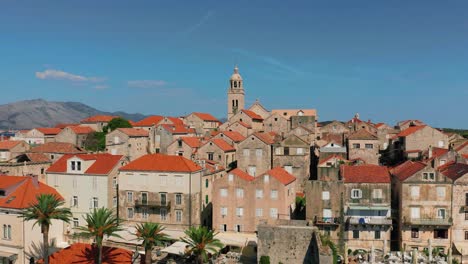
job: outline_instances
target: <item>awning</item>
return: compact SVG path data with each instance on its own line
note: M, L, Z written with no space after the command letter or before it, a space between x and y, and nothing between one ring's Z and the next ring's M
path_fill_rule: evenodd
M178 241L167 247L161 250L161 252L165 252L167 253L176 255L181 256L185 255L185 251L188 244L184 242Z
M462 242L455 242L453 243L456 250L455 252L454 250L454 254L457 254L465 256L468 255L468 243Z
M389 210L391 209L390 206L355 206L351 205L350 207L349 205L349 209L356 210Z
M4 258L8 258L10 260L14 260L16 259L18 255L15 253L8 252L2 251L0 251L0 257Z
M253 243L257 244L257 239L256 234L237 233L231 232L222 232L217 234L216 238L220 240L225 246L231 246L244 247L248 245L252 245Z

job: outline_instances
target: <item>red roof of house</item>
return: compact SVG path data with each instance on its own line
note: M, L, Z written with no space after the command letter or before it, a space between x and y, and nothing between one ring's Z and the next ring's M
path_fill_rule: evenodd
M105 153L101 154L67 154L63 156L53 164L47 169L47 173L67 173L67 162L70 158L75 157L87 161L94 161L90 167L83 173L88 174L97 174L102 175L109 174L114 168L120 164L120 160L122 159L123 155L113 155Z
M26 155L31 162L38 163L50 162L50 160L45 154L41 153L27 153L23 154Z
M194 172L202 170L202 168L192 161L185 158L181 156L176 156L160 154L149 154L141 157L135 160L120 168L121 171L149 171L172 172Z
M225 152L235 151L236 150L233 146L229 144L225 141L222 139L211 139L210 142L212 142L218 146L219 148Z
M345 183L390 183L390 175L387 167L383 166L373 165L357 165L353 166L349 165L342 165L340 168L340 172L343 178Z
M243 179L247 181L252 181L256 178L252 176L238 168L235 169L230 171L229 174L232 174L239 177L239 178Z
M194 148L199 148L202 144L201 138L197 137L180 137L180 141L181 140L186 143L189 147Z
M37 203L37 196L41 194L51 194L55 195L61 199L63 198L55 189L47 185L37 181L37 178L35 179L29 176L6 176L2 175L0 178L0 189L4 190L8 190L5 197L0 197L0 208L7 208L22 209L30 207L30 205Z
M243 135L236 131L224 131L221 133L235 142L239 142L245 139L245 137Z
M334 155L331 155L324 159L319 161L319 165L320 165L324 164L333 159L337 159L340 160L345 161L347 160L340 155L332 154Z
M287 185L295 181L296 179L296 177L289 173L284 169L280 167L276 167L272 169L263 174L264 175L268 175L275 178L279 181L284 185Z
M139 121L134 123L134 126L139 127L147 127L155 125L159 125L157 124L165 118L163 116L155 115L154 116L150 116Z
M94 115L96 116L91 116L80 121L82 123L89 123L106 122L110 122L112 119L117 118L118 118L118 116L100 115Z
M433 147L432 150L432 158L439 157L449 152L449 150L447 149L435 147Z
M224 171L225 168L221 165L218 163L211 160L205 159L202 160L205 162L205 169L210 173L214 173L222 171Z
M204 121L219 122L219 120L212 115L208 113L206 113L194 112L193 114L197 116Z
M60 142L49 142L37 146L32 148L29 152L38 153L57 153L70 154L83 153L87 153L84 150L74 145L75 144Z
M36 128L36 130L37 130L44 134L45 135L56 135L62 131L62 129L58 128Z
M253 128L248 124L246 123L241 121L238 121L234 123L238 123L243 126L250 129L251 128Z
M258 132L253 134L265 143L268 144L274 144L275 142L275 136L272 134L268 132Z
M412 176L416 173L423 169L428 165L424 163L419 161L409 161L409 160L391 169L391 173L401 181L403 181Z
M455 151L457 151L457 152L462 150L464 147L468 146L468 141L465 142L456 148Z
M89 134L95 132L95 130L90 127L86 126L70 126L72 127L68 127L76 134Z
M162 124L161 126L165 129L173 134L184 134L195 133L195 130L191 128L188 128L182 125L163 124Z
M378 140L378 137L365 129L359 129L359 130L351 134L348 138L350 140Z
M55 125L55 128L59 128L62 129L69 126L79 126L79 124L75 123L59 123Z
M25 141L12 141L9 140L5 141L0 141L0 149L3 150L9 150L20 144Z
M468 173L468 164L450 162L448 163L443 165L439 167L438 168L439 172L440 172L447 177L453 180L456 180L461 177Z
M425 125L420 125L422 126L411 126L397 134L397 137L404 137L408 136L421 129L425 127Z
M96 257L98 256L98 249L89 244L81 243L75 243L70 246L54 253L49 257L49 263L52 264L74 263L87 264L93 264L97 263ZM102 264L128 264L132 263L133 257L133 252L125 249L103 246L102 251ZM141 255L141 259L140 263L143 264L145 260L144 255ZM42 259L38 261L39 264L43 264L44 262Z
M263 120L263 118L261 116L250 110L242 109L244 110L240 110L243 112L248 116L253 119L256 120Z
M148 137L149 135L149 131L144 129L130 128L118 128L116 129L131 137Z

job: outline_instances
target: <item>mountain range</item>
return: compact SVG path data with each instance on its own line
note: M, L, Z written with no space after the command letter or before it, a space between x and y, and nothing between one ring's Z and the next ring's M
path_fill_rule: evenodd
M130 120L137 121L146 117L145 115L137 113L131 114L124 112L107 112L99 110L82 103L76 102L54 102L41 99L20 101L2 105L0 105L0 129L28 129L36 127L52 127L59 123L78 123L85 118L94 115L111 115L120 116Z

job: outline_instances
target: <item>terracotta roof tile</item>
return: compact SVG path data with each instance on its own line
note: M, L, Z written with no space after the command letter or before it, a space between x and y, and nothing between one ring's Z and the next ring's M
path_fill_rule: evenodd
M198 148L202 145L202 141L201 138L197 137L180 137L179 139L181 140L189 146L189 147L194 148Z
M227 174L232 174L244 180L248 181L252 181L256 178L252 176L238 168L235 169L228 172L230 173Z
M162 124L161 126L165 129L173 134L186 134L195 133L195 130L191 128L188 128L182 125L163 124Z
M325 164L329 161L334 160L346 161L347 160L340 155L332 154L334 155L331 155L324 159L319 161L319 165L321 165Z
M167 119L171 121L173 124L177 126L177 125L184 126L183 120L179 119L181 118L175 117L167 117Z
M441 166L438 168L439 172L440 172L447 177L455 181L456 180L465 175L468 174L468 164L467 164L451 162Z
M26 155L31 162L35 163L39 163L50 162L50 160L45 154L41 153L26 153L23 155Z
M154 116L150 116L139 121L134 123L134 126L139 127L149 127L154 125L158 125L164 118L163 116L155 115Z
M457 150L457 152L462 150L463 149L468 146L468 140L462 144L455 149L456 152Z
M255 136L265 143L270 145L276 143L275 138L275 136L270 133L266 132L258 132L254 133Z
M95 132L95 130L90 127L86 126L73 126L71 127L67 127L69 128L76 134L89 134Z
M60 250L50 255L49 260L50 264L76 263L85 264L93 264L97 263L95 258L98 254L98 249L89 244L79 243L75 243L70 246L66 248ZM125 249L103 246L102 251L102 264L128 264L133 263L133 252ZM143 264L145 258L142 254L140 263ZM44 262L42 259L38 261L39 264L43 264Z
M70 158L75 157L87 161L94 161L90 167L83 173L88 174L92 174L105 175L110 173L115 167L119 165L121 160L123 156L121 155L112 155L107 153L105 154L67 154L63 156L53 164L47 169L47 173L67 173L67 162Z
M208 113L206 113L194 112L193 114L197 116L204 121L219 122L219 120L212 115Z
M370 165L358 165L354 166L348 165L342 165L340 168L340 172L343 178L345 183L390 183L390 175L388 170L386 166Z
M254 112L250 110L242 109L244 110L240 110L243 112L248 116L254 120L263 120L263 118L261 116Z
M0 141L0 150L9 150L15 147L25 141L13 141L7 140L5 141Z
M249 129L253 128L248 124L244 122L240 121L238 121L234 123L238 123L243 126Z
M6 190L7 189L13 189L4 197L0 197L0 207L5 208L24 209L37 202L37 195L44 194L51 194L55 195L61 199L63 198L55 189L47 185L37 181L29 176L6 176L2 175L4 176L0 176L0 189Z
M148 137L149 135L149 131L144 129L130 128L118 128L116 129L131 137Z
M397 134L397 137L404 137L408 136L425 127L427 126L423 125L420 125L422 126L411 126Z
M219 148L225 152L229 152L237 150L233 147L233 146L229 144L225 141L222 139L212 139L208 142L211 142L218 146Z
M412 176L416 173L423 169L428 165L424 163L417 161L409 161L409 160L391 169L390 172L401 181L403 181Z
M447 149L435 147L433 147L432 150L432 157L434 158L439 157L449 152L449 150Z
M220 133L224 134L223 135L229 138L235 142L239 142L245 139L246 137L243 136L243 135L236 131L224 131Z
M37 146L32 148L29 152L36 153L54 153L69 154L86 153L86 151L74 145L75 144L60 142L49 142Z
M160 154L149 154L141 157L120 168L121 171L150 171L173 172L194 172L202 170L202 168L192 161L185 158L181 156L175 156Z
M96 116L91 116L80 121L82 123L89 123L106 122L110 122L112 119L117 118L118 118L118 116L100 115L94 115Z
M36 128L36 130L37 130L45 135L55 135L59 134L62 130L63 129L57 128Z
M55 128L59 128L62 129L66 127L73 126L78 126L81 124L73 123L59 123L55 125Z
M287 185L295 181L297 179L293 175L289 173L284 169L280 167L277 167L270 170L263 174L261 175L268 175L274 178L275 178L279 181L284 185Z
M378 140L378 137L365 129L361 129L351 134L348 138L350 140Z

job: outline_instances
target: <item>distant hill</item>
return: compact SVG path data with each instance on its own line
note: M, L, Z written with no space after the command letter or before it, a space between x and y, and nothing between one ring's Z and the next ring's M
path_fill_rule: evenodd
M58 123L77 123L88 116L101 114L118 116L135 121L145 118L147 116L140 114L130 114L123 112L104 112L81 103L75 102L53 102L40 99L30 100L20 101L3 105L0 105L0 129L28 129L36 127L50 127L54 126Z

